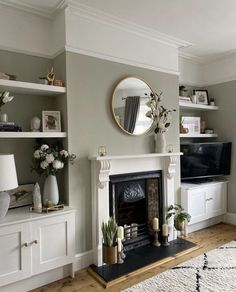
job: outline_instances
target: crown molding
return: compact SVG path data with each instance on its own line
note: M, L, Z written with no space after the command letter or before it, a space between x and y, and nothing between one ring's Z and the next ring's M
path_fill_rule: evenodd
M179 51L179 57L185 59L194 63L203 64L204 64L204 58L191 54L185 52Z
M188 47L192 45L191 43L171 36L160 32L120 18L90 7L86 5L79 3L75 0L68 0L66 3L66 7L68 7L71 13L73 13L85 18L111 26L133 33L142 37L147 38L163 43L167 45L175 48L179 48Z

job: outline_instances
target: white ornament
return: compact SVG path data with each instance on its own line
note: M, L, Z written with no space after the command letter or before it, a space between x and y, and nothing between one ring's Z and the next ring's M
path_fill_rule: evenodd
M41 195L40 188L38 183L36 183L34 187L33 196L33 206L35 210L41 210L42 208L42 200Z
M39 132L40 130L41 122L40 118L36 117L35 117L31 119L30 125L31 131L35 132Z

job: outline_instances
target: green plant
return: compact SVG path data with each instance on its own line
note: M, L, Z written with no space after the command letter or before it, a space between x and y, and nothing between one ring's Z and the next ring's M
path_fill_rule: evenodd
M189 223L191 219L191 215L189 213L185 212L182 206L178 204L173 204L175 205L171 205L168 209L168 213L166 217L167 220L174 216L174 220L178 221L179 222L184 222L186 219Z
M111 217L110 217L107 223L103 222L102 225L102 226L103 242L105 246L111 247L116 245L117 237L117 232L118 226L115 219Z

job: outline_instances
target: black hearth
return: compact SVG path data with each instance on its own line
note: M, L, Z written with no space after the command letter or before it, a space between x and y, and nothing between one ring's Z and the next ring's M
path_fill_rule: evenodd
M115 218L119 226L124 226L125 232L124 250L126 251L134 249L142 246L149 245L152 240L152 221L154 217L159 217L160 227L163 222L163 202L162 179L162 171L150 171L148 172L131 173L127 174L117 175L110 176L109 195L110 216Z

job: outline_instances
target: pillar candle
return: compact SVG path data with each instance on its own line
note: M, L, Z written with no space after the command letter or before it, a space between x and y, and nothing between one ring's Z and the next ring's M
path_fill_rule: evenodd
M122 245L121 242L121 238L118 237L117 239L118 245L118 252L121 252Z
M163 224L162 227L162 235L164 236L168 236L168 224Z
M159 219L155 217L154 219L153 217L153 230L155 231L159 230Z
M124 230L123 226L119 226L117 232L117 237L121 239L122 241L124 238Z

